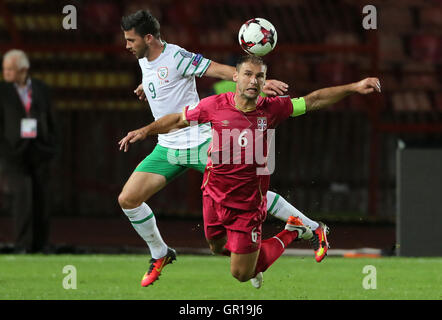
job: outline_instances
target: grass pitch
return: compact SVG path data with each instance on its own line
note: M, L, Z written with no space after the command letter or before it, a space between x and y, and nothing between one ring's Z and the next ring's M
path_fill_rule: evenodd
M263 287L258 290L252 287L250 282L240 283L230 275L228 257L179 255L178 260L165 268L159 281L149 288L140 288L140 280L147 268L149 257L141 255L0 255L0 300L98 300L111 299L125 300L129 299L160 300L286 300L341 299L345 300L362 299L374 300L411 299L442 299L442 258L401 258L355 259L328 257L321 263L316 263L312 257L299 257L283 256L265 272ZM363 289L364 277L372 276L370 283L374 286L372 268L370 273L362 272L367 265L375 266L376 275L376 289ZM63 283L71 286L75 284L73 269L63 269L68 265L76 267L76 289L65 289Z

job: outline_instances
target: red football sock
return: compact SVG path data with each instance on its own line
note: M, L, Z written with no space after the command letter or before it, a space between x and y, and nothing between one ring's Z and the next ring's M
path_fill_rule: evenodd
M297 238L299 232L295 231L284 230L272 238L270 238L262 241L261 247L256 266L255 271L255 275L260 272L263 272L269 268L283 253L285 249L293 240Z

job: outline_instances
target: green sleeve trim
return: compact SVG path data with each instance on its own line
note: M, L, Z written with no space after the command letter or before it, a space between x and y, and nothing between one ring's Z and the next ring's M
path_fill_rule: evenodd
M295 98L291 99L293 107L293 112L291 115L291 117L296 117L302 115L306 113L306 106L305 101L303 97L299 98Z
M179 69L179 68L184 59L184 57L182 57L179 63L176 68L177 68L178 71Z
M202 77L205 72L209 66L211 62L211 60L208 60L207 63L203 69L199 74L198 77Z
M183 77L185 76L188 69L193 61L194 56L193 55L190 59L190 60L184 71L182 75Z
M204 59L201 59L198 63L193 72L191 75L192 76L196 75L195 74L195 73Z

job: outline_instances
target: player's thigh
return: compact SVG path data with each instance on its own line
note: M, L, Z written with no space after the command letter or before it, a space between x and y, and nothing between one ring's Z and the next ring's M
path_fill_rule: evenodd
M154 173L137 171L134 171L124 186L122 191L118 199L121 206L125 209L131 209L139 206L157 192L166 186L167 182L165 176Z
M255 272L256 266L257 261L260 250L258 250L253 252L244 254L231 253L231 272L233 276L241 282L246 281L253 278Z
M220 215L220 219L227 232L227 236L228 240L226 245L226 249L237 254L247 254L255 252L260 248L261 244L262 228L262 224L265 219L266 213L264 203L260 208L249 210L241 210L232 208L224 207Z
M188 169L180 163L180 155L183 150L167 148L157 144L153 151L135 168L134 172L145 172L152 173L164 176L166 178L166 182L168 183L177 177L185 172Z
M138 207L142 202L147 200L171 181L186 171L186 168L176 163L174 156L177 150L171 149L157 145L151 153L142 161L141 161L134 171L124 187L119 197L120 206L128 209Z
M216 203L211 197L207 195L203 195L203 212L204 230L207 241L212 252L217 253L221 253L224 249L224 247L227 241L227 233L225 228L221 222L218 217L219 204Z

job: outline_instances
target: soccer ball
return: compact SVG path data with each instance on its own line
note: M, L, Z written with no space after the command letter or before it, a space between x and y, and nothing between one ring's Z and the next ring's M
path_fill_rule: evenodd
M275 48L277 41L277 34L276 30L272 24L265 19L261 18L255 18L249 20L242 25L239 31L238 38L240 44L243 50L250 54L258 56L263 56L267 54Z

